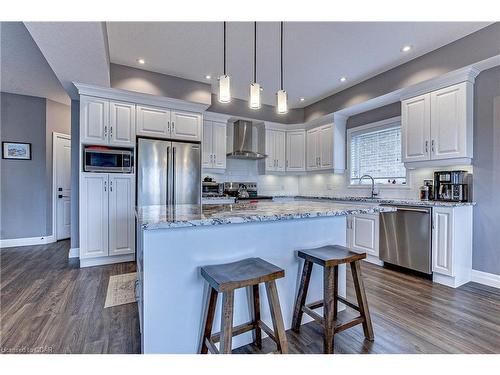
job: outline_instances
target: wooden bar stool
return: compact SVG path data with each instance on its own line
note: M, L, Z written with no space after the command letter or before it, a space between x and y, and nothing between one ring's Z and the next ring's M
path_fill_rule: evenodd
M366 253L356 253L343 246L334 245L313 249L299 251L297 255L305 260L298 293L293 314L292 328L295 332L299 332L303 313L307 314L324 327L324 353L334 353L334 334L362 323L365 337L372 342L374 338L373 329L364 288L361 276L359 261L366 258ZM352 303L338 295L338 265L350 263L358 305ZM312 269L314 263L323 267L324 281L323 300L307 304L305 303ZM359 312L360 316L348 322L337 325L337 304L338 300ZM324 311L323 317L312 310L323 307Z
M279 351L283 354L288 353L288 348L282 315L275 280L284 277L284 270L259 258L248 258L233 263L205 266L201 268L201 274L210 285L210 291L204 319L200 348L200 353L205 354L209 351L215 354L230 354L232 347L232 337L249 331L254 330L254 342L258 348L262 348L261 330L265 331L276 343ZM253 307L254 319L250 322L233 327L233 320L234 290L244 287L250 287L253 295ZM274 330L272 330L260 320L260 306L259 283L265 283L266 291L270 309ZM222 305L221 332L212 334L212 328L215 312L218 293L223 293ZM215 345L215 342L220 342L220 352Z

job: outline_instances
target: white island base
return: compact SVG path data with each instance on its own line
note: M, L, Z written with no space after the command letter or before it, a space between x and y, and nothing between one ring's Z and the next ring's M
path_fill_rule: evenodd
M259 257L284 269L285 277L276 281L286 330L291 327L293 308L297 292L303 262L296 257L297 250L318 247L330 244L346 245L346 216L323 217L235 224L153 229L138 227L138 269L139 289L138 293L143 353L198 353L208 285L200 275L200 266L232 262L250 257ZM235 290L234 326L251 321L251 305L247 288ZM314 265L307 302L321 300L323 289L322 268ZM272 326L264 285L261 285L261 318L267 325ZM251 342L253 333L249 332L233 338L233 349ZM341 266L339 270L339 294L345 296L345 267ZM219 295L215 322L213 328L214 333L220 331L221 299ZM303 323L313 320L304 313Z

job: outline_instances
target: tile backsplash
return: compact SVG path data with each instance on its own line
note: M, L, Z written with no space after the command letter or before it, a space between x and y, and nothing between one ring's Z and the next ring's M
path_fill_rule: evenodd
M235 181L246 182L257 182L260 195L287 195L291 196L302 195L331 197L336 196L368 196L370 192L370 186L356 187L349 186L349 176L347 172L343 174L323 173L306 174L298 176L268 175L259 175L256 161L228 159L226 170L222 173L203 172L202 177L210 176L218 182ZM419 195L419 189L425 179L432 179L434 171L441 170L465 170L472 174L472 166L455 166L451 167L421 168L409 170L408 185L403 187L380 187L379 196L385 198L418 199Z

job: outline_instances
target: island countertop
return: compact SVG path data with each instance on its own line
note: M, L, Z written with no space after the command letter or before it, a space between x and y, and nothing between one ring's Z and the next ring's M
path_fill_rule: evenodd
M255 222L261 222L285 220L292 220L323 217L341 216L353 214L388 212L395 211L395 208L370 205L325 201L295 200L286 202L260 201L256 203L242 202L231 204L209 204L205 205L179 204L172 206L156 205L137 207L136 212L138 222L142 228L147 230L154 229L187 227L206 226Z

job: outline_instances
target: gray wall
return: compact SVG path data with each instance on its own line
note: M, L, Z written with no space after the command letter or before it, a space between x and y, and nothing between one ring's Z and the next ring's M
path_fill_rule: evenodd
M374 77L310 105L305 108L305 120L308 121L321 116L368 100L385 94L435 77L496 55L500 54L500 23L498 22L454 42Z
M401 115L401 106L400 102L396 102L388 105L355 115L348 118L346 126L346 129L348 129L367 124L387 119Z
M110 79L111 87L155 95L162 96L184 100L206 104L211 104L211 86L208 84L167 75L135 68L116 64L110 64Z
M474 198L477 204L474 210L474 223L473 240L474 246L473 269L500 275L500 242L499 238L500 218L500 66L483 72L477 77L475 85L474 122L474 151L473 170Z
M32 160L0 160L1 188L0 238L7 239L44 236L52 234L47 232L47 212L46 155L46 99L6 93L1 93L1 135L2 141L14 141L32 143Z

